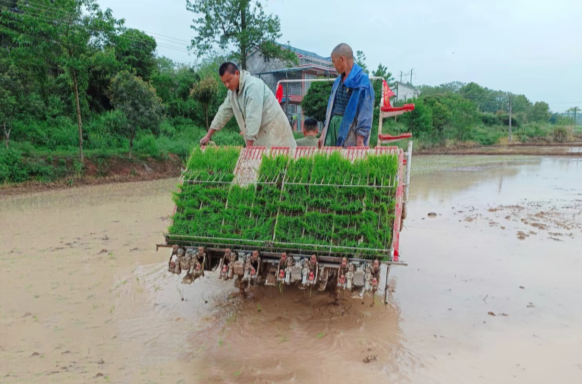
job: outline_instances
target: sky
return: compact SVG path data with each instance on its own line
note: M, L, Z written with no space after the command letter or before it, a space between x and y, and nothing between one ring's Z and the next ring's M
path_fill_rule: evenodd
M441 0L423 0L411 1L379 0L337 1L321 0L269 0L263 2L266 12L279 16L281 23L281 42L325 56L339 43L344 42L365 53L368 67L373 70L382 62L397 80L403 71L403 80L408 79L413 68L413 85L437 85L453 81L474 82L491 89L526 95L532 102L546 101L553 112L562 112L573 106L582 107L582 0ZM186 10L186 0L97 0L102 8L111 8L115 17L125 19L127 27L139 29L153 36L158 41L158 54L168 57L178 62L191 63L198 59L186 49L195 32L190 28L194 14Z

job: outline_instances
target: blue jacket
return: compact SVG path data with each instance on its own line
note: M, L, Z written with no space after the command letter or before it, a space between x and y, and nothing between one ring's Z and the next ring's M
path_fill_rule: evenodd
M351 128L354 129L356 135L363 136L365 144L368 144L373 120L374 92L373 88L368 76L356 62L352 69L344 82L346 87L353 89L353 91L346 108L338 134L337 146L344 146L346 139ZM340 75L333 84L331 95L328 102L325 125L326 133L332 117L331 115L336 93L341 81L342 75Z

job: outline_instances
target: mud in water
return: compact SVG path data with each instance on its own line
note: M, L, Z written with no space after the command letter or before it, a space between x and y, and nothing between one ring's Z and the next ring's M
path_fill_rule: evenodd
M181 285L181 278L167 272L167 250L155 251L155 242L161 242L173 208L171 193L177 180L98 186L0 198L0 383L73 383L88 382L143 383L337 383L349 382L440 383L494 382L493 383L581 382L581 160L532 157L479 158L448 156L423 156L415 160L407 221L401 235L402 255L410 266L392 269L392 303L386 306L366 295L363 299L344 296L338 304L326 293L270 288L252 289L249 299L241 301L232 283L218 280L214 271L190 285Z

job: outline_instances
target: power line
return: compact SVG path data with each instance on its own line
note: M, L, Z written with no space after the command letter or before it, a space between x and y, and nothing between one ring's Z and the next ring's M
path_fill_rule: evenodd
M82 49L86 48L86 46L81 46L76 44L70 43L62 43L64 42L57 41L40 36L36 35L32 35L24 32L13 29L4 25L0 25L0 29L6 29L12 32L22 35L27 36L33 39L38 39L53 43L58 45L64 48L71 47L69 46L76 47Z
M77 45L79 44L69 43L65 43L46 38L42 36L34 35L21 31L11 28L5 25L0 25L0 28L3 28L8 30L14 33L22 35L27 36L33 39L40 39L46 41L55 43L63 47L70 46L71 46L83 49L86 46ZM173 49L180 52L185 52L181 50L173 47L168 47L162 46L163 48L172 49ZM142 42L137 42L140 43Z
M4 11L20 17L28 17L37 20L48 22L53 22L57 23L62 22L62 17L57 19L55 18L38 15L34 15L26 13L20 14L15 12L9 11ZM152 38L156 41L157 46L164 48L176 50L182 52L190 52L184 47L175 46L176 42L161 42L157 40L165 38L157 38L150 36ZM129 37L125 36L124 39L131 42L145 43L147 41L145 39L141 39L134 37ZM71 26L84 29L88 32L90 30L76 24L71 24ZM103 32L107 32L107 30L103 29L96 28L92 31ZM178 39L171 38L177 41L181 41ZM0 0L0 2L7 2L4 0ZM144 30L143 32L147 34Z
M67 47L61 42L57 41L40 36L36 36L32 35L19 31L15 30L4 25L0 25L0 27L19 34L33 38L42 40L54 43L61 46L62 47ZM80 46L75 44L69 43L67 45L79 48L85 48L84 46Z
M62 19L57 19L48 17L31 15L32 14L20 14L13 12L9 11L7 12L18 16L26 18L26 17L41 21L58 23L62 21ZM132 37L123 37L129 41L145 43L148 40ZM159 43L158 41L157 43L167 47L182 49L181 47L175 46L165 42ZM71 24L71 26L84 29L89 32L89 29L85 28L80 25L76 24ZM94 28L93 31L104 32L108 32L107 30L98 28ZM157 39L151 37L155 40ZM9 20L12 21L14 20Z
M64 13L68 13L68 11L62 8L56 7L52 7L41 4L32 4L28 3L30 4L26 4L26 8L30 8L39 11L47 12L49 15L53 16L50 18L56 21L60 21L62 15L58 13L58 10L62 10ZM143 30L144 33L160 36L161 39L171 40L171 42L175 42L185 44L190 44L190 41L180 39L173 37L168 36ZM4 3L9 5L13 4L8 0L0 0L0 3ZM35 17L31 15L27 16ZM132 29L134 28L128 27Z
M163 44L156 42L157 48L159 47L173 50L181 52L188 52L187 50L174 46ZM28 33L11 28L5 25L0 25L0 26L8 29L13 32L28 36L34 38L38 38L43 39L43 37L41 36L28 34ZM135 39L123 37L128 41L140 44L145 44L146 40ZM78 28L83 29L87 32L89 30L82 27L78 25L71 25ZM82 46L77 45L70 43L69 45L78 47L83 48ZM97 31L106 32L103 30L95 29ZM33 17L29 15L28 17ZM15 24L14 22L10 24Z

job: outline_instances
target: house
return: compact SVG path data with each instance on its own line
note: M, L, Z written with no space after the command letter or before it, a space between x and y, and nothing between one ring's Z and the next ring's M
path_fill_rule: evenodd
M398 102L416 98L420 95L420 91L411 84L409 83L405 83L398 81L394 85L396 97L394 101Z
M278 81L288 79L314 79L320 77L328 77L335 78L338 74L334 67L330 57L324 57L312 52L307 51L293 47L289 47L290 50L295 53L298 59L298 64L290 68L288 63L278 59L270 59L263 57L258 49L254 50L247 59L247 70L252 74L262 79L275 94ZM290 119L295 116L300 123L295 126L296 130L300 131L305 117L302 112L301 107L301 102L304 96L310 87L310 83L301 83L283 83L283 92L284 96L283 100L285 113ZM288 48L287 46L282 45L282 47Z

